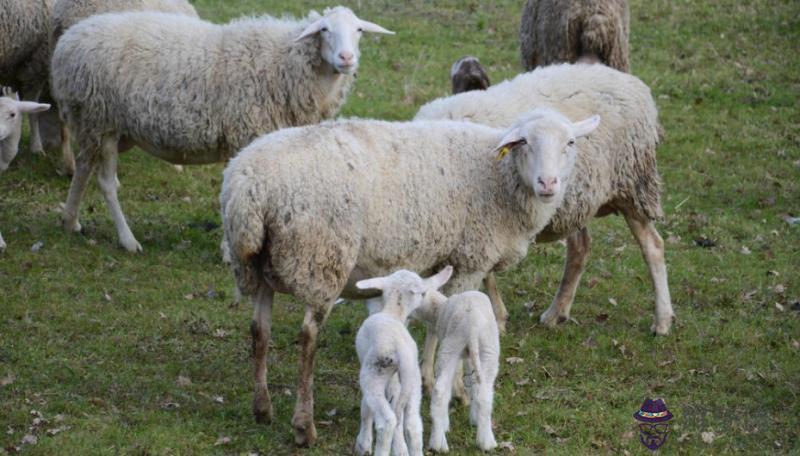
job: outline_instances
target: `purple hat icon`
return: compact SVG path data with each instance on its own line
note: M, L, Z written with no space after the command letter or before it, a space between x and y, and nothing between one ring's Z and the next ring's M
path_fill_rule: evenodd
M636 420L646 423L658 423L667 421L672 419L673 415L667 408L662 398L658 399L646 399L640 408L633 416Z

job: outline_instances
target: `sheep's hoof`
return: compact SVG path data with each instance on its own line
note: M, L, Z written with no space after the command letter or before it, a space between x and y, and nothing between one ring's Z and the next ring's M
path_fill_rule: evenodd
M540 324L551 328L557 326L557 325L566 321L569 319L569 315L559 315L555 309L549 309L540 316Z
M273 417L273 409L267 388L263 388L256 387L256 389L253 404L253 412L256 422L260 424L271 424Z
M496 448L497 444L495 439L493 435L489 435L489 436L483 439L479 438L477 442L477 446L484 451L490 451Z
M82 229L81 224L76 220L71 222L65 219L63 220L62 221L62 226L66 231L76 233L80 233Z
M501 335L505 335L506 331L507 319L501 319L503 320L498 320L497 323L498 330Z
M317 434L313 420L293 420L293 426L295 437L295 445L298 447L308 447L314 443L317 438Z
M139 243L134 237L130 239L120 239L120 243L124 249L130 253L142 253L143 249Z
M446 438L444 433L440 432L432 433L429 443L428 448L432 451L436 453L445 453L449 452L449 449Z
M669 333L674 316L670 316L670 317L663 319L659 321L657 320L651 327L651 332L659 336L664 336L669 334Z

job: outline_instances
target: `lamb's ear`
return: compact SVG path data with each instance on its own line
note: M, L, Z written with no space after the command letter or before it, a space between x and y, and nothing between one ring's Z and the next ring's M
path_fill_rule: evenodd
M374 289L383 290L385 283L385 278L382 277L367 279L356 282L356 287L363 290L368 289Z
M600 115L593 115L593 116L585 120L579 122L573 123L573 127L574 131L576 137L586 136L598 127L600 123Z
M427 290L437 290L441 288L451 277L453 272L453 266L448 265L436 274L424 280Z
M17 102L17 105L20 112L25 113L34 113L46 111L52 106L49 104L43 104L32 102L23 101L21 102Z
M502 160L513 148L528 143L520 128L514 128L507 133L493 151L493 153L497 154L497 159Z
M308 25L304 31L294 40L295 42L300 41L307 37L317 33L323 28L324 19L320 18Z
M381 26L377 24L367 21L359 19L358 21L358 25L364 32L379 33L393 35L395 34L395 32L388 30Z

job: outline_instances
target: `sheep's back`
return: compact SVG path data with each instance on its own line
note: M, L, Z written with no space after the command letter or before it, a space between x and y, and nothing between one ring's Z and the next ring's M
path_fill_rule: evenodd
M52 4L52 0L4 0L0 12L0 34L3 38L0 42L0 85L6 85L18 88L23 80L43 76L47 69L46 58L39 58L37 54L42 46L46 46Z

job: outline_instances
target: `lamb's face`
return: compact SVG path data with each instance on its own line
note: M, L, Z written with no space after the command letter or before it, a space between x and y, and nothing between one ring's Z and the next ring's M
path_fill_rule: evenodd
M383 304L398 306L398 309L387 309L405 318L422 305L424 294L431 290L438 290L448 281L453 271L452 266L447 266L437 274L426 279L422 279L418 274L407 270L399 270L386 277L381 277L359 281L356 285L359 289L380 289L384 295Z
M50 104L42 104L31 102L18 101L18 100L9 96L4 96L0 98L0 142L18 140L21 127L22 119L23 114L39 112L44 111L50 108ZM9 165L16 155L18 150L18 143L10 144L7 143L0 147L0 171L4 171Z
M11 136L11 135L21 123L21 114L17 105L17 101L7 97L2 97L0 100L0 141L2 141Z

